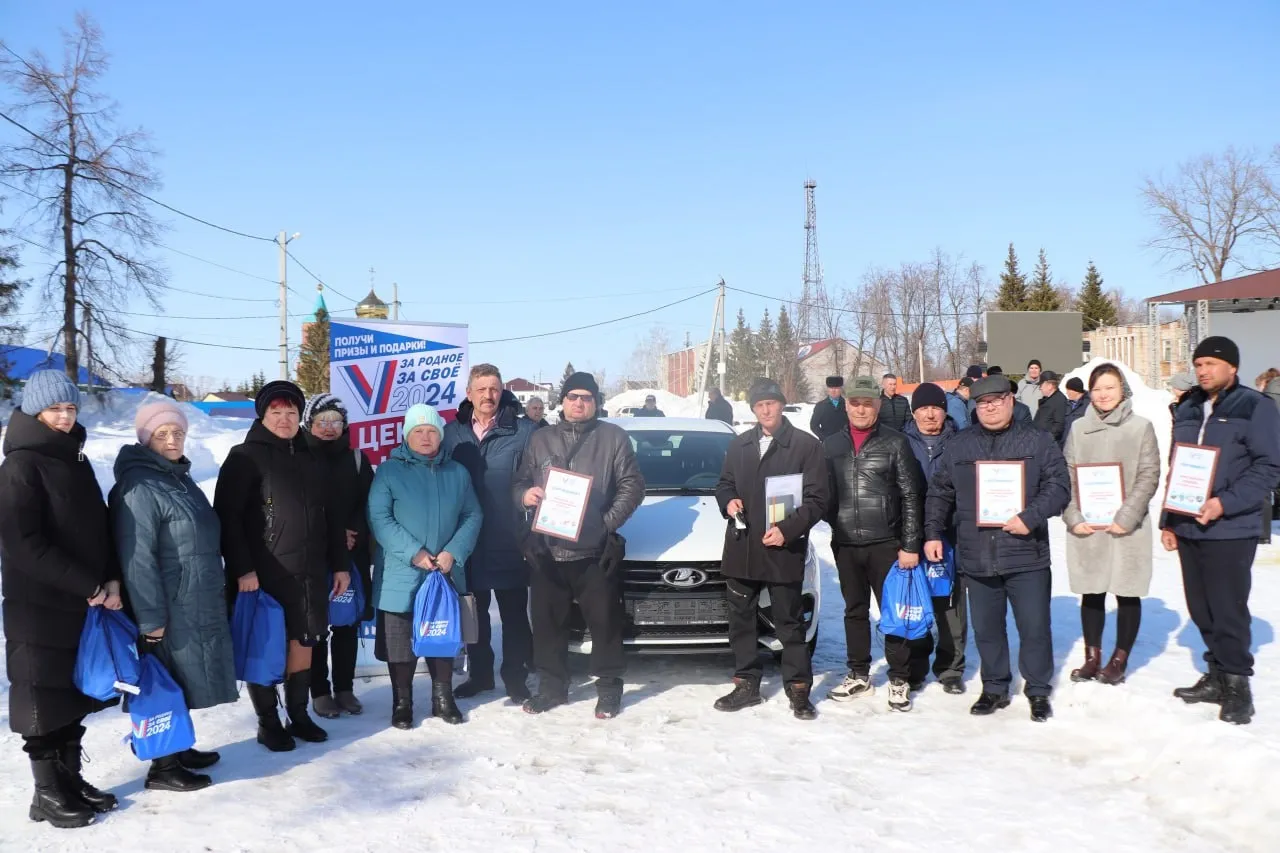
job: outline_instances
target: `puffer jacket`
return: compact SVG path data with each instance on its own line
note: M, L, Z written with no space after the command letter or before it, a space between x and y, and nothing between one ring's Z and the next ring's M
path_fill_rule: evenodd
M903 432L911 446L913 452L923 471L926 491L936 472L947 445L961 428L949 417L944 422L939 439L931 449L915 422L909 423ZM954 544L954 512L951 525L947 528L946 541Z
M830 481L830 498L827 510L827 519L832 529L833 543L844 546L862 546L894 540L898 541L900 550L918 553L922 545L922 519L925 485L921 468L906 437L901 433L877 423L859 451L855 452L851 434L847 431L827 437L823 443Z
M958 569L967 576L995 576L1050 567L1048 519L1063 512L1071 497L1071 480L1062 451L1049 433L1016 419L1002 431L991 431L979 424L958 432L948 443L931 483L925 505L925 540L944 540L954 512ZM1030 531L1026 536L1007 533L1000 528L977 526L976 461L1020 461L1024 463L1024 510L1019 516Z
M910 402L907 397L897 394L890 397L882 392L880 396L881 406L879 417L880 423L892 429L899 431L904 428L907 422L911 420L911 409Z
M554 562L568 562L599 557L604 554L610 536L620 528L644 501L645 485L630 439L624 429L593 418L580 424L563 420L550 427L536 431L530 439L512 486L512 495L517 507L523 506L523 495L530 488L545 485L548 468L556 467L594 477L578 542L537 534L546 544ZM580 437L584 440L569 465L565 461Z

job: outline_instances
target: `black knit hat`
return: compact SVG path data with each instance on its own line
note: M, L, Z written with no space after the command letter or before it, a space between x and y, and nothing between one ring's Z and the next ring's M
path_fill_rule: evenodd
M842 388L844 385L844 380L842 376L833 375L826 377L825 384L827 388Z
M921 383L914 391L911 400L911 407L913 411L924 407L933 406L946 410L946 395L942 388L936 384L929 382Z
M1239 348L1231 339L1221 336L1208 336L1197 345L1193 355L1193 361L1203 357L1210 357L1218 359L1238 368L1240 360Z
M1032 358L1028 363L1027 367L1028 371L1032 366L1041 367L1042 369L1042 365L1039 359Z
M966 371L966 377L967 377L975 381L983 378L984 371L982 365L975 364L968 367Z
M1085 389L1083 382L1079 377L1071 377L1065 384L1065 388L1074 392L1083 393Z
M276 380L266 384L259 392L255 399L255 411L259 419L264 417L272 401L283 400L295 406L300 418L306 407L306 399L302 391L295 383L285 380Z
M786 405L786 399L779 384L772 379L760 377L754 380L749 389L748 396L749 404L754 407L756 403L766 400L774 400Z
M593 375L586 372L579 371L571 375L563 384L561 389L560 398L562 402L568 394L574 391L587 391L597 398L598 403L600 394L598 385Z
M998 375L1002 375L1003 371L1001 367L997 365L991 365L986 371L988 376Z

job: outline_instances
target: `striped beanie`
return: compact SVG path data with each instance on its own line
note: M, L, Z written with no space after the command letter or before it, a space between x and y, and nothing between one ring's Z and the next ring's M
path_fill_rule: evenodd
M348 414L344 403L340 398L330 393L320 393L310 398L305 407L302 418L302 425L309 431L315 416L325 412L336 412L342 415L344 430L348 425Z

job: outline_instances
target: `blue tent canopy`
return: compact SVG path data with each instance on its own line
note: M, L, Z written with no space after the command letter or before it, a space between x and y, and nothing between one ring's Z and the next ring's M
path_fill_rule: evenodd
M65 371L66 365L64 356L60 353L48 354L46 350L28 347L0 345L0 361L4 362L9 380L16 382L25 381L31 374L39 370L50 369ZM89 372L83 365L79 370L78 384L87 386L89 382ZM110 387L112 383L100 376L94 375L94 385L98 387Z

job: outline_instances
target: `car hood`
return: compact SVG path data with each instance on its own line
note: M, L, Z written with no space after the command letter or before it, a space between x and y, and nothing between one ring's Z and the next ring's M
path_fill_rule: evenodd
M718 562L722 556L727 522L721 514L714 496L650 495L618 532L626 539L626 560L631 561L653 562L660 561Z

